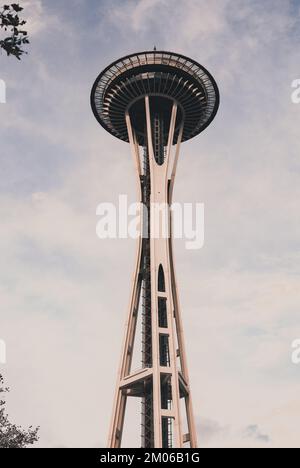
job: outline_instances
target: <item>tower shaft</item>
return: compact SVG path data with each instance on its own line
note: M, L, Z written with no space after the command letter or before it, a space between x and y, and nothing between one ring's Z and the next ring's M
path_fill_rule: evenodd
M173 259L172 226L172 213L170 209L177 164L184 126L184 119L176 120L178 112L178 104L174 99L170 108L169 120L156 108L149 95L144 95L144 111L142 117L144 121L143 150L141 155L139 141L141 135L137 136L129 109L125 114L128 136L136 169L138 196L143 208L141 215L141 234L138 241L135 270L133 276L132 289L118 378L109 438L109 447L118 449L121 445L127 398L131 397L140 398L142 403L142 446L146 448L165 448L169 447L182 448L186 442L194 449L197 444L181 317ZM142 368L134 372L131 368L139 314L142 314L141 340L142 344ZM188 431L183 435L183 416L186 416ZM181 399L185 402L184 411L181 407ZM179 128L175 127L179 120Z

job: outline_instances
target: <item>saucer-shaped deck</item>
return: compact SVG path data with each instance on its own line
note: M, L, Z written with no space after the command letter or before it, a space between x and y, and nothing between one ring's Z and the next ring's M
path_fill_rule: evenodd
M219 105L219 92L215 80L205 68L190 58L174 53L162 51L147 51L129 55L114 62L105 69L97 78L91 91L91 103L94 115L100 124L109 132L116 137L127 142L129 142L124 112L128 111L140 145L145 145L145 115L144 98L147 94L150 98L151 111L158 113L165 121L166 132L169 124L171 108L174 101L178 104L178 109L174 139L176 142L180 123L184 122L182 141L190 139L202 132L211 122L215 116Z

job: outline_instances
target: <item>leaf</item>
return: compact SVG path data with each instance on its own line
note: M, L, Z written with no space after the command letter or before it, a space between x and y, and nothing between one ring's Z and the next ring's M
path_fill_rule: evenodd
M11 6L5 4L2 11L0 14L0 28L4 28L5 30L10 32L10 36L0 41L0 48L6 51L7 55L13 55L19 60L22 55L26 53L22 48L22 46L29 43L29 40L27 39L28 33L23 30L17 29L27 23L25 20L21 20L18 13L24 9L14 2ZM0 434L1 436L1 429Z
M10 6L17 12L19 12L23 10L22 6L21 8L19 4L15 4L15 3Z

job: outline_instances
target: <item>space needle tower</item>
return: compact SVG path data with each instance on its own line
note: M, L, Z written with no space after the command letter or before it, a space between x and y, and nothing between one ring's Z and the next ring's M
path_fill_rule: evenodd
M130 144L135 166L138 190L138 200L143 208L140 218L141 226L131 290L131 295L119 370L108 444L110 448L121 448L127 399L132 398L141 400L141 446L145 448L197 448L197 441L180 306L174 264L172 236L172 212L169 208L165 221L170 236L158 235L152 207L163 204L171 209L175 176L181 143L198 135L211 123L217 112L219 104L219 92L214 79L204 67L188 57L171 52L153 50L128 55L112 63L97 78L91 91L91 104L94 115L102 127L114 136ZM133 370L133 357L138 340L141 348L141 364L139 370Z

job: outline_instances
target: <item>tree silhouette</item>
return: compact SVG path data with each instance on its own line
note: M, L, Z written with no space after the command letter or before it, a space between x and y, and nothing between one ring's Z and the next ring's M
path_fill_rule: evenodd
M22 54L27 53L23 50L23 46L29 43L28 37L28 33L24 30L19 28L25 25L26 21L20 19L19 14L23 9L19 4L14 3L10 5L4 5L0 13L0 28L9 34L9 36L0 41L0 47L6 52L8 56L13 55L20 61Z
M3 396L2 395L10 391L8 388L4 387L4 381L2 376L0 373L0 448L25 448L29 445L34 444L38 439L38 433L39 427L35 428L35 429L31 426L26 430L9 422L7 414L5 412L5 400L2 400Z

